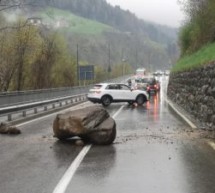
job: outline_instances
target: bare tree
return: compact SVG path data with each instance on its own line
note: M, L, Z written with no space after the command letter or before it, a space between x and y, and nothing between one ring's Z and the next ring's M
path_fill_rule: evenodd
M33 82L33 88L35 89L49 88L52 84L51 80L51 76L52 68L54 64L56 59L56 55L58 54L58 50L56 45L55 42L55 36L50 37L43 35L43 42L41 46L41 50L39 55L34 63L32 67L33 75L34 73Z
M0 91L6 91L8 90L11 83L11 82L16 70L16 66L13 59L12 54L12 52L10 44L8 40L8 35L6 31L3 31L5 32L1 34L0 43Z

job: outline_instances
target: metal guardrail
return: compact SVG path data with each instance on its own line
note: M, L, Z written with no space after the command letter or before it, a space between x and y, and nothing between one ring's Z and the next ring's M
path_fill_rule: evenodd
M23 104L38 102L49 100L53 99L60 98L87 93L89 90L93 85L87 85L89 86L79 87L72 87L56 88L50 89L34 90L24 91L4 92L0 92L0 109L8 107L7 108L18 105ZM106 81L107 82L121 82L127 78L127 76L126 76Z
M80 87L60 88L52 89L36 90L28 91L10 92L6 92L0 93L0 108L8 107L17 105L21 104L25 104L29 103L38 102L59 98L70 96L87 93L90 87L88 86L86 87Z
M84 96L87 94L84 94L80 95L73 95L71 96L58 98L40 101L36 102L20 104L17 104L13 106L6 107L0 108L0 115L6 114L11 112L14 111L20 111L26 109L35 107L40 106L47 104L50 104L63 101L68 100L72 98L78 98L82 96Z
M37 90L24 91L16 92L4 92L0 93L0 121L12 121L23 118L27 117L27 114L35 115L38 114L38 111L44 112L48 112L48 110L54 110L62 108L64 102L64 107L75 103L80 102L86 101L86 94L93 85L87 85L89 86L81 87L58 88L51 89ZM126 76L106 81L107 82L120 82L124 83L128 76Z
M86 101L86 94L82 94L80 95L74 95L72 96L55 99L38 102L30 103L26 104L22 104L14 106L4 108L0 108L0 122L3 121L9 121L19 120L24 118L30 115L33 116L38 114L41 113L47 112L51 110L55 110L61 108L81 102Z
M86 94L93 85L90 85L82 87L74 87L58 88L38 90L33 90L16 92L0 92L0 122L18 122L24 119L29 119L29 117L34 117L40 114L46 114L51 112L49 111L57 111L62 108L66 108L71 105L86 101ZM130 76L125 76L118 78L114 79L104 82L120 82L125 83L125 80Z

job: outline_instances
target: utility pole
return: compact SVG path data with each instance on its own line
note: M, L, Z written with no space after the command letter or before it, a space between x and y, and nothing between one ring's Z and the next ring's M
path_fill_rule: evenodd
M138 57L138 49L136 44L135 53L136 64L135 65L136 69L137 69L139 65L138 62L139 64Z
M77 85L79 86L80 85L79 82L79 74L80 76L79 71L79 48L77 43Z
M108 44L108 76L110 77L108 77L110 80L111 66L111 61L109 60L111 60L110 56L111 58L110 53L110 44Z
M126 74L125 67L127 59L123 58L122 61L122 76L124 76Z
M124 51L122 47L121 55L122 69L122 77L124 74L124 68L123 70L124 66Z
M126 65L127 60L125 56L123 48L122 49L121 61L122 63L122 75L123 77L126 73L125 67Z

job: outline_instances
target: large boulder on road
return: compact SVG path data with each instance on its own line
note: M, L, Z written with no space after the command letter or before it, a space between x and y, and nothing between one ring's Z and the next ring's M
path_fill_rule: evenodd
M68 112L62 114L58 114L55 119L53 125L54 136L61 140L62 140L70 138L77 136L82 138L83 140L94 144L105 145L111 144L115 139L116 137L116 124L114 119L110 117L109 113L103 108L99 106L90 106L92 107L88 107L72 111L68 111Z

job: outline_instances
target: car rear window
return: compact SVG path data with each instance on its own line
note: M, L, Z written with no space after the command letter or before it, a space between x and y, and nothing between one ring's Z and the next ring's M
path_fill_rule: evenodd
M93 89L100 89L102 86L103 85L94 85Z
M142 80L142 84L143 83L155 84L156 82L157 81L153 78L143 78Z
M135 82L138 83L142 83L142 79L135 79Z
M156 84L156 80L154 79L150 79L149 82L149 84Z
M137 82L144 83L148 83L149 81L149 79L147 78L142 78L144 79L139 79L139 81Z

